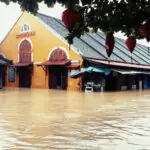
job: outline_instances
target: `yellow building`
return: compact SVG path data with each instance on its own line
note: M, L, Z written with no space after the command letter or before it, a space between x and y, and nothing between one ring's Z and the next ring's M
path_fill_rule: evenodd
M73 70L80 69L82 62L82 58L72 49L69 50L69 47L67 43L56 35L53 30L48 29L45 25L40 22L37 17L25 12L24 12L17 21L8 34L1 43L0 48L0 53L6 58L13 61L14 65L8 68L5 79L6 81L6 86L21 87L44 88L52 88L57 89L55 88L66 89L78 89L79 87L73 85L78 85L78 79L75 80L70 78L68 74ZM15 78L12 81L11 78Z
M105 36L102 32L92 33L86 33L80 38L75 38L70 48L65 38L68 34L68 32L61 20L45 15L39 13L35 16L31 15L30 13L24 12L17 21L0 45L0 73L0 80L4 80L3 84L7 86L18 87L44 88L57 89L78 90L82 87L83 91L89 88L87 83L91 82L92 87L98 91L109 90L128 90L146 88L150 88L150 71L149 47L137 44L133 53L132 56L125 45L125 41L115 37L115 46L111 55L108 59L105 48ZM78 73L75 79L70 78L70 73L81 69L81 67L86 68L87 73L80 72L83 76L77 79ZM5 61L9 63L6 71L6 65L2 65L1 61Z

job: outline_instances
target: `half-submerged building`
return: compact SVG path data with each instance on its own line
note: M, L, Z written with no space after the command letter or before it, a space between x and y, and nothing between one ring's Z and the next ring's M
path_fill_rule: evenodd
M110 58L107 57L105 49L105 36L102 32L94 33L86 33L79 39L75 38L73 44L70 49L65 37L68 33L68 32L61 20L38 13L36 17L28 13L24 12L17 21L0 45L0 52L6 59L14 61L12 64L8 64L2 79L6 86L16 87L39 88L61 89L70 90L84 90L90 88L95 91L106 90L126 90L150 88L150 52L148 47L138 44L136 46L131 59L131 54L127 49L124 40L115 37L115 47Z

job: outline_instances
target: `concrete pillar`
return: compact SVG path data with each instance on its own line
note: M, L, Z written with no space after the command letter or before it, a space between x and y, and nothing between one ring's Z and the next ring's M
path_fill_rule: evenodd
M139 90L142 90L142 80L139 80Z

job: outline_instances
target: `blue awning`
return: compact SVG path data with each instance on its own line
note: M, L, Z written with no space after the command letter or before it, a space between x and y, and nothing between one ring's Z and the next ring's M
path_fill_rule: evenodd
M104 73L106 76L110 74L111 71L107 69L93 67L90 67L86 68L81 71L76 72L71 74L70 77L73 78L77 78L81 76L86 73Z
M12 61L7 59L0 55L0 65L11 65L12 63Z

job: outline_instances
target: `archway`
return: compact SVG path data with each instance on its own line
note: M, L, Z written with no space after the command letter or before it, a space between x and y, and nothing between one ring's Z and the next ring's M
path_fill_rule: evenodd
M66 52L62 49L60 48L56 48L58 49L55 49L51 52L49 56L49 60L48 60L50 65L49 66L49 88L52 89L67 89L68 81L68 71L67 66L70 62L70 60L69 60Z
M30 88L31 86L31 73L32 71L30 66L32 62L32 47L30 42L26 39L22 41L19 46L19 63L18 67L19 81L19 87L23 87L27 88L25 87Z
M26 39L24 40L20 43L19 50L19 63L31 63L32 61L32 48L30 42Z

